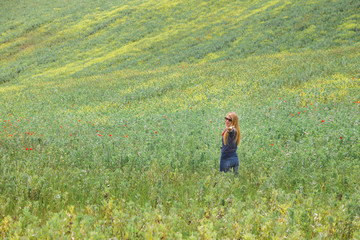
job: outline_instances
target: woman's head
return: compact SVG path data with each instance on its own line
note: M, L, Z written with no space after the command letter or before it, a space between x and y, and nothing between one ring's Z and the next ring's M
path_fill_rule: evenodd
M228 114L227 112L225 119L225 123L226 127L230 127L233 126L237 133L236 136L236 138L237 146L240 142L241 135L240 133L239 120L237 114L234 112L229 112ZM227 144L227 140L228 136L227 132L225 132L224 137L224 142L225 146Z
M225 123L226 127L228 127L232 126L236 127L236 124L239 125L238 118L235 112L229 112L228 114L227 112L225 119Z

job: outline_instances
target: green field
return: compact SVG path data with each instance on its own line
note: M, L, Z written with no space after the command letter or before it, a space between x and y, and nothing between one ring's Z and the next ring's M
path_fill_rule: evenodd
M358 0L289 1L285 0L227 1L199 1L159 0L110 1L18 0L0 1L0 164L0 239L360 239L360 8ZM240 160L239 175L219 172L221 134L225 126L224 117L231 110L239 115L242 139L237 152Z

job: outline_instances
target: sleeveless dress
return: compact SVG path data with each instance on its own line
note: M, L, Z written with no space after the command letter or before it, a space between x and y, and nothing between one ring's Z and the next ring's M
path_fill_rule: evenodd
M232 168L236 176L238 172L239 162L238 156L236 152L237 148L237 144L236 139L237 133L236 129L233 129L232 132L228 132L228 138L227 145L224 145L224 134L226 130L223 132L222 137L221 157L220 160L220 171L228 172L231 168Z

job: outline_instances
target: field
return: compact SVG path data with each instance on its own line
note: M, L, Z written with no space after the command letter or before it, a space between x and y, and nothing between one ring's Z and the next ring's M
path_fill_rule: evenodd
M315 1L258 0L254 1L158 1L142 0L100 3L96 1L28 0L0 1L0 94L2 102L0 108L0 239L352 239L360 239L360 134L360 3L354 0L336 1L321 0ZM219 172L221 134L225 126L224 117L231 110L239 115L242 138L237 152L240 160L239 175Z

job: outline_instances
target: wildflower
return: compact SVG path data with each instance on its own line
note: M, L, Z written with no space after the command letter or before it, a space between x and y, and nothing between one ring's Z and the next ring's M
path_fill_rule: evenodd
M322 120L321 123L322 121L322 123L326 121Z
M344 138L340 137L341 140Z
M29 150L29 148L26 148L26 150Z
M111 136L113 135L109 134L110 137L113 137Z
M271 147L272 146L275 144L271 143Z
M212 123L212 121L209 122Z
M157 131L155 131L155 134L157 134Z

